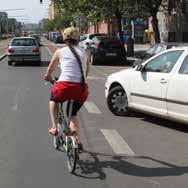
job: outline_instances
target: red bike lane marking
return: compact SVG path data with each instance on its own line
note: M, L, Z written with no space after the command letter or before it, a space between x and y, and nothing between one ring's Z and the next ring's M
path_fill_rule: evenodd
M57 48L54 46L49 44L48 47L51 52L53 53L59 48Z

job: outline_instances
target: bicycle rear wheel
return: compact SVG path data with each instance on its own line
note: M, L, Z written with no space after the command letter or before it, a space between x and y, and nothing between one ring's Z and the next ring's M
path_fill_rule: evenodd
M74 173L76 166L78 152L76 147L75 149L72 139L69 139L68 142L68 150L67 154L68 158L68 169L70 173Z

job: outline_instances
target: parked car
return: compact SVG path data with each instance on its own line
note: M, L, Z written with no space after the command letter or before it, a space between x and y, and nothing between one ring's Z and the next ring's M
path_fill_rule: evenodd
M95 33L91 34L86 34L80 37L79 46L85 49L87 49L91 40L96 36L109 36L105 33Z
M49 40L50 40L54 42L55 42L55 40L59 35L60 37L60 33L56 31L52 31L50 32L49 33Z
M59 44L63 44L64 43L63 36L57 36L59 37L55 38L54 42Z
M183 46L188 46L188 43L171 42L170 42L166 42L168 43L158 43L153 45L144 53L136 60L135 61L133 64L133 67L135 67L135 66L140 64L149 58L163 51L174 47Z
M187 93L188 83L188 47L177 47L163 52L154 56L147 60L142 64L134 68L127 69L113 74L108 77L105 86L105 95L107 99L107 103L108 107L113 114L118 115L127 115L130 109L134 110L138 110L147 113L177 121L182 122L188 124L188 97Z
M90 41L89 48L91 52L91 64L96 65L94 64L99 64L103 63L107 64L112 63L115 65L124 65L126 62L126 54L124 45L119 39L115 37L101 36L96 36Z
M18 62L30 61L35 62L39 65L41 62L41 54L39 44L37 43L35 38L31 37L15 37L17 38L13 38L10 43L8 49L8 65L12 65L12 62L15 62L15 64Z

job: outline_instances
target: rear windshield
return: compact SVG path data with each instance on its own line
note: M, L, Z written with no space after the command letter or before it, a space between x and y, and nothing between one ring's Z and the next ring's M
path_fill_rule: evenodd
M36 43L34 39L14 39L12 43L12 46L36 46Z
M120 40L103 40L105 41L101 41L100 43L101 47L103 45L108 48L119 48L123 46L124 45L122 45Z
M92 39L97 36L106 36L108 34L102 33L100 34L99 32L98 34L94 34L89 36L89 39Z

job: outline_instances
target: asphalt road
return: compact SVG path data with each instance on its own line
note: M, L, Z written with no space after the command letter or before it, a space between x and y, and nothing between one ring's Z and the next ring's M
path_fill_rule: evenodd
M188 166L188 128L183 125L141 114L134 114L130 117L118 117L111 114L106 105L106 101L104 95L104 85L107 75L127 67L103 66L92 66L89 81L89 86L90 94L87 102L81 111L79 115L81 122L81 135L84 146L85 152L81 154L79 164L74 175L68 173L65 153L55 150L52 145L52 137L48 135L47 130L50 125L50 119L48 111L48 102L51 86L44 84L43 76L49 62L50 58L49 52L46 48L48 44L47 40L42 48L42 67L24 64L17 66L7 66L7 58L0 61L0 147L0 188L58 188L67 187L71 188L75 187L80 188L113 188L117 187L128 188L187 188ZM60 71L57 69L56 74Z

